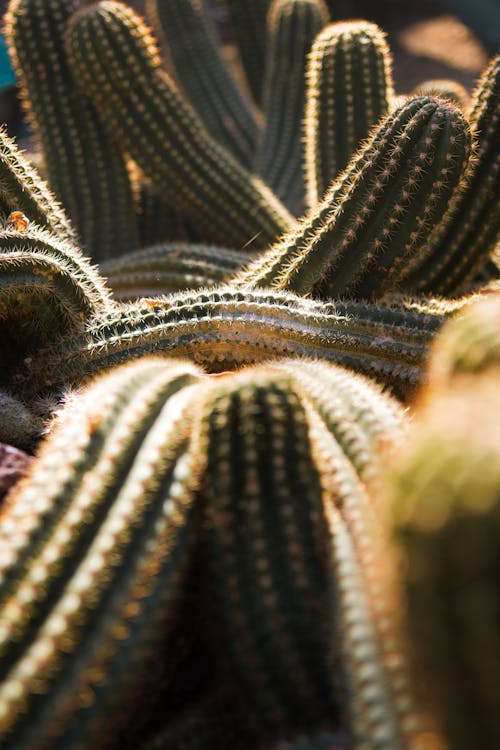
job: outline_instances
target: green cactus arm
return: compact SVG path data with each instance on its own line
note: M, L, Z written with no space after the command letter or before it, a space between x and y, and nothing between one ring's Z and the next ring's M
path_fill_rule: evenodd
M139 237L139 248L145 248L162 243L178 241L188 241L188 231L185 220L180 216L178 212L167 203L163 195L150 183L142 183L138 188L137 210ZM108 262L112 265L115 260L119 262L119 258L111 258ZM124 253L123 256L128 256L132 253ZM104 261L104 266L108 261Z
M251 254L212 246L174 242L148 247L102 264L100 270L112 290L114 298L118 300L127 300L139 297L152 297L172 292L214 285L225 282L251 260Z
M269 286L324 298L340 296L373 299L387 292L404 289L409 293L413 292L412 284L407 282L410 262L423 264L422 245L431 230L440 220L460 182L469 154L469 130L463 115L449 103L424 97L409 101L382 122L336 183L332 185L324 200L296 229L286 236L233 281L240 286ZM436 250L429 246L427 254Z
M265 117L265 124L255 158L255 170L289 209L295 215L303 213L305 202L304 167L304 146L302 128L305 110L307 57L311 49L314 39L328 21L328 12L323 0L273 0L268 15L268 28L266 73L264 85L263 110Z
M0 379L4 384L8 383L13 367L28 357L25 365L29 366L32 353L68 331L82 330L86 321L97 314L102 314L111 309L112 305L109 292L97 272L73 244L31 224L26 231L7 229L0 231L0 340L2 365Z
M497 246L500 235L500 55L494 58L484 73L472 98L472 106L468 116L476 141L476 152L466 171L463 189L454 196L449 209L422 247L423 256L429 255L424 266L414 259L409 268L412 285L419 293L429 292L449 296L461 293L487 263ZM428 255L428 246L432 246L436 249Z
M225 0L225 6L227 10L234 39L237 45L241 62L245 72L248 85L254 100L257 104L261 105L265 74L266 46L266 20L271 0Z
M60 205L56 200L45 183L31 165L26 155L19 151L14 141L7 136L6 131L0 128L0 199L1 211L6 215L16 211L21 211L31 221L57 235L60 239L75 243L76 237L68 219Z
M444 733L444 747L455 750L497 747L500 742L500 688L499 589L500 563L498 534L500 514L500 465L498 423L499 398L497 370L467 378L431 398L415 424L406 450L398 456L388 483L395 539L400 554L399 567L402 572L416 680L423 701Z
M0 667L3 677L0 689L0 737L13 750L50 750L57 744L71 749L106 748L141 720L141 693L148 680L148 670L157 660L173 622L197 536L195 495L203 465L203 453L192 443L193 385L200 375L190 364L143 361L103 379L64 412L25 480L10 494L0 527L2 555L0 578Z
M247 168L251 166L258 134L258 125L250 105L245 99L222 56L215 39L214 32L200 0L149 0L148 7L156 21L155 26L165 40L177 82L212 137L223 145Z
M388 111L394 94L392 81L390 52L383 33L376 25L365 21L353 21L328 25L316 38L309 57L307 72L307 88L305 124L305 143L306 177L308 205L313 209L322 199L327 189L340 172L344 170L353 155L371 130Z
M429 368L429 382L439 388L446 387L456 378L465 375L482 373L493 367L500 365L500 293L473 297L470 304L466 306L456 320L449 321L440 333L432 347Z
M23 89L26 106L43 149L50 187L65 207L81 238L87 252L96 260L137 247L137 232L132 192L127 168L122 156L108 137L92 106L86 100L77 78L69 68L63 40L68 22L77 5L76 0L15 0L10 4L6 27L8 42Z
M43 420L39 417L23 403L5 390L0 387L0 443L9 445L26 450L30 450L43 431ZM0 488L2 484L1 475L4 470L0 469Z
M229 287L177 294L163 299L143 300L94 319L84 333L61 340L36 356L27 368L21 363L13 382L27 400L78 381L111 365L154 352L164 352L167 356L189 357L211 372L218 372L273 358L289 356L308 356L340 363L371 376L388 385L401 397L406 398L422 379L425 355L431 341L443 322L441 315L429 315L400 308L350 303L327 304L303 299L290 294L261 291L237 292Z
M293 224L293 219L265 185L239 165L228 152L211 139L194 113L173 87L167 76L160 71L156 47L145 26L132 10L115 2L103 2L83 9L72 18L67 38L69 53L74 67L110 131L129 155L165 196L168 202L203 230L206 241L238 249L248 245L253 249L263 248Z

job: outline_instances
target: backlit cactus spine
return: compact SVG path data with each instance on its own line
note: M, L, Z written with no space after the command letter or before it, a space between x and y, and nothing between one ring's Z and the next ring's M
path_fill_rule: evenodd
M328 12L323 0L273 0L268 15L268 27L266 73L264 88L263 108L265 116L265 124L256 157L255 166L257 172L289 209L292 213L299 214L303 212L305 191L303 170L304 150L302 127L305 111L307 58L315 38L329 19Z
M423 743L422 748L444 747L448 750L466 750L497 747L500 743L500 642L498 622L500 607L499 579L500 575L500 462L498 416L500 406L497 369L488 374L467 377L431 397L417 423L406 451L398 457L391 485L394 533L401 557L400 561L417 679L423 699L445 737L441 745Z
M314 207L323 197L330 184L347 165L353 155L372 128L389 110L393 92L390 52L383 33L376 25L363 21L354 21L330 25L322 31L314 42L309 59L307 73L307 99L305 125L307 198L309 206Z
M440 221L457 189L469 159L470 135L468 124L457 108L443 101L421 97L407 102L382 122L336 183L331 186L322 203L303 220L301 224L235 278L234 283L240 286L270 286L320 298L340 297L375 299L390 291L414 292L418 282L408 277L411 260L416 267L423 262L421 249L430 232ZM430 248L439 264L442 247Z
M107 134L94 109L87 101L76 77L69 68L64 46L64 36L68 22L78 4L72 0L15 0L10 4L7 19L7 38L23 89L24 100L36 133L42 145L50 187L65 207L81 238L86 251L97 261L136 248L138 239L132 190L125 161Z
M176 80L210 134L225 147L245 166L251 168L258 132L258 126L251 108L244 98L219 50L209 19L204 12L202 0L149 0L149 11L156 21L155 25L166 41Z
M211 139L191 109L174 88L165 74L159 70L159 59L155 43L139 17L129 8L115 2L103 2L83 9L73 16L68 32L67 45L72 65L113 137L165 196L170 205L192 220L204 233L206 240L237 249L247 245L257 249L265 246L293 224L293 219L263 183L240 166L226 150ZM124 53L124 59L115 52L121 49Z

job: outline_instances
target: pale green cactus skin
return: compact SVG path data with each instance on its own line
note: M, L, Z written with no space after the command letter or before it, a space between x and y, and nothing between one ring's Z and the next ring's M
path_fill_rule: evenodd
M173 73L182 90L204 124L208 132L247 168L251 167L259 130L257 122L250 103L246 101L220 52L210 20L203 8L203 0L148 0L148 10L153 17L160 36L166 41Z
M316 38L309 57L307 72L307 100L305 122L306 174L308 205L312 208L321 200L332 182L347 166L350 160L370 131L389 110L394 96L391 55L383 32L374 24L363 21L353 21L328 25Z
M6 35L24 93L24 98L33 126L42 146L49 185L68 213L88 253L96 261L137 248L138 237L133 195L127 168L123 157L107 134L92 105L88 103L79 85L78 79L69 68L63 40L69 19L78 6L75 0L17 0L10 4L7 18Z
M239 250L248 246L250 250L263 248L295 224L292 217L264 183L246 170L221 146L211 138L191 108L182 98L165 73L159 69L160 62L155 43L142 21L130 8L114 2L103 2L83 9L72 18L67 37L67 48L74 69L112 135L165 197L170 206L191 220L204 235L206 241ZM142 116L149 109L150 117Z

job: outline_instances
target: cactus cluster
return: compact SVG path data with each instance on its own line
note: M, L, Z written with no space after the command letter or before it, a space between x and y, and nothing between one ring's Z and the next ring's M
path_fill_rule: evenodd
M165 56L144 19L126 5L110 0L83 5L73 0L10 0L5 30L32 128L42 150L38 169L0 129L0 747L10 750L440 750L494 748L500 741L498 701L498 463L499 301L500 57L490 62L469 102L434 82L409 97L396 96L384 32L365 20L331 24L324 0L225 0L226 19L240 54L240 74L229 65L202 0L148 0L147 10Z

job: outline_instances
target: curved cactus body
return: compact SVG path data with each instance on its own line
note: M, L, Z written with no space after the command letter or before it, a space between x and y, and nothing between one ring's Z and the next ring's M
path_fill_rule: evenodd
M425 701L436 717L445 737L445 746L454 750L496 747L500 742L500 641L498 629L500 560L499 528L500 524L500 463L498 417L500 406L497 369L486 375L465 378L446 392L441 391L430 400L404 455L399 457L397 470L392 481L394 532L401 553L410 632L418 681Z
M234 38L236 42L248 85L255 102L261 105L265 73L266 49L266 20L271 0L225 0L225 4L229 17Z
M305 112L305 101L307 57L316 36L328 21L328 12L322 0L274 0L269 10L266 70L263 105L265 125L256 155L255 166L257 172L289 209L293 214L303 213L305 192L303 171L304 151L302 124Z
M473 96L472 107L468 116L477 141L477 151L464 176L463 188L453 199L448 211L423 245L421 253L427 259L425 264L414 261L409 269L411 282L416 291L450 295L461 293L487 263L497 246L500 228L500 56L496 56L486 70ZM429 252L431 246L434 250Z
M347 165L353 155L372 128L389 110L391 100L394 94L392 81L390 53L384 35L376 25L363 21L355 21L328 25L316 38L310 54L307 72L308 87L305 126L307 195L309 207L314 207L323 197L330 184Z
M176 79L186 96L210 134L238 159L248 169L251 165L258 133L258 126L251 108L245 100L219 51L208 17L204 14L202 0L149 0L149 7L167 44Z
M42 434L43 428L43 421L20 401L5 390L0 389L0 443L9 445L26 450L31 449L37 439ZM3 466L0 470L0 476L4 471ZM2 479L0 486L4 485Z
M444 320L440 314L427 314L399 308L352 303L327 304L303 300L292 295L264 292L236 292L229 287L174 295L170 298L145 300L95 318L81 335L69 337L46 350L31 363L29 369L20 366L14 383L28 399L78 381L109 366L155 352L190 358L210 372L219 372L284 356L310 356L345 365L375 378L388 385L401 397L406 398L421 380L427 348Z
M463 108L464 110L468 108L470 97L465 87L457 81L449 79L431 79L420 82L411 95L416 96L426 95L431 96L439 96L452 101Z
M110 296L102 280L76 247L48 232L31 225L26 231L4 230L0 233L0 336L2 341L0 381L5 382L14 366L35 350L64 333L83 329L85 322L95 315L104 313L111 308Z
M115 299L126 300L141 297L159 296L166 293L215 285L226 281L249 262L249 254L212 246L180 243L169 243L146 248L101 265L100 271L106 277Z
M142 22L131 9L114 2L103 2L83 9L73 17L67 40L72 63L112 135L164 195L170 204L191 219L204 231L206 240L238 249L249 244L252 249L264 247L293 224L293 219L264 184L241 167L228 152L211 139L191 109L182 99L166 76L158 70L159 62L155 45Z
M7 35L23 89L30 116L42 144L50 187L66 208L83 241L86 250L96 261L135 248L138 240L132 192L127 168L122 156L108 137L92 105L88 104L75 76L69 68L63 40L68 22L77 5L75 1L55 0L16 0L10 5L7 20Z
M429 254L438 255L441 249L429 246L426 255L422 255L422 246L431 230L442 218L462 176L469 154L470 140L468 126L460 112L450 104L424 97L408 101L398 110L386 118L340 178L329 190L323 202L296 230L285 237L234 280L240 286L270 286L319 297L352 297L374 299L389 291L404 289L411 294L417 285L407 279L412 265L422 264Z

